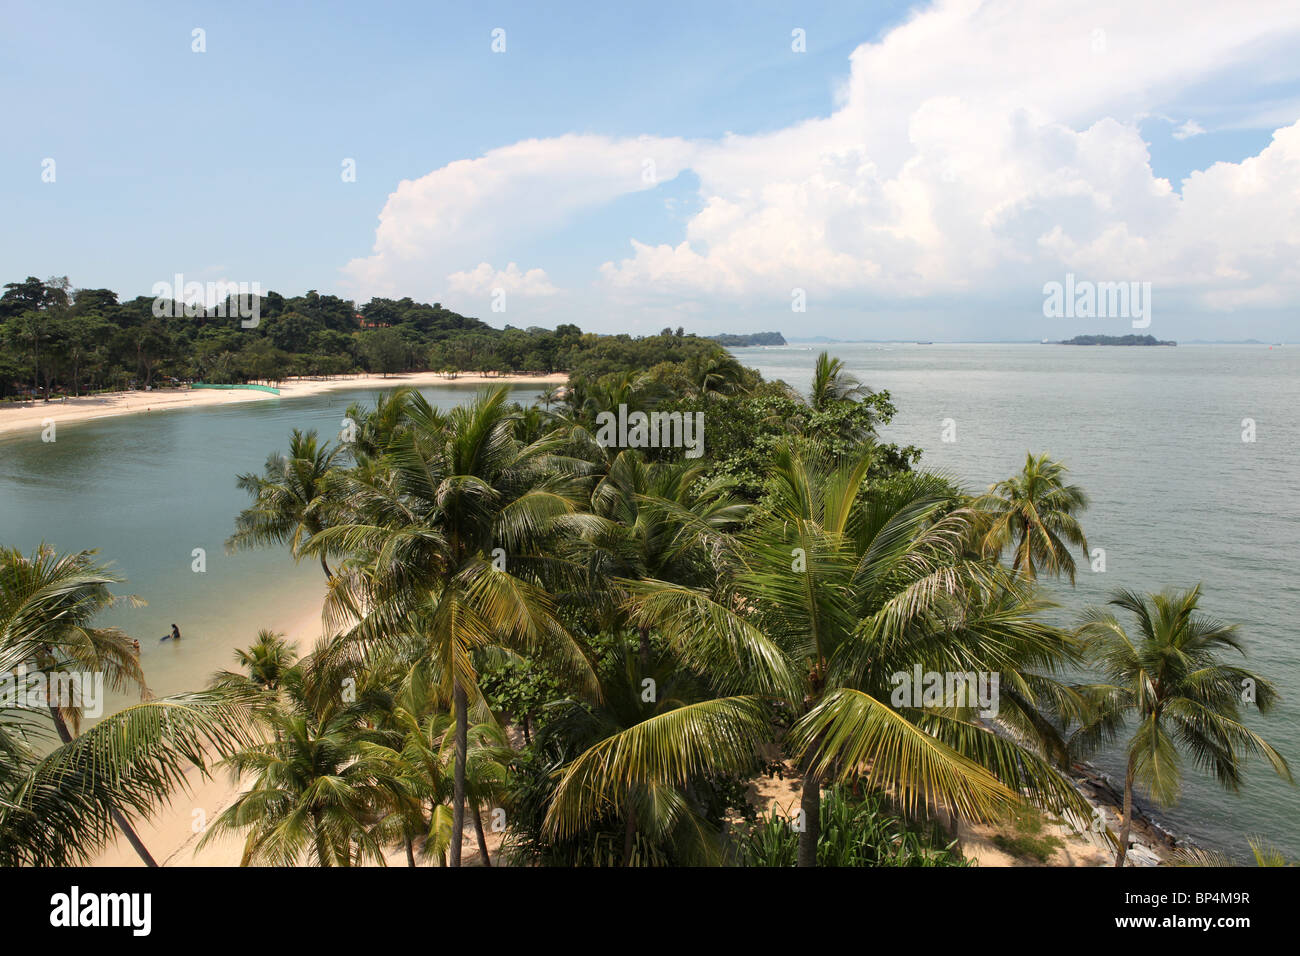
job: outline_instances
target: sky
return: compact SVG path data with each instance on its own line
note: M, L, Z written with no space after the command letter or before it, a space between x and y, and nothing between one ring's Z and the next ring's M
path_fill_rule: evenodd
M165 280L250 282L291 296L313 289L364 301L377 294L438 303L503 327L577 323L586 330L646 334L671 325L702 334L779 330L789 337L1000 341L1138 332L1163 338L1295 340L1300 324L1300 4L1292 0L1095 0L941 0L931 3L674 3L52 3L7 0L0 12L0 105L8 127L0 142L0 281L67 274L76 288L109 287L130 298ZM1051 288L1119 282L1135 293L1129 308L1105 295L1062 316L1047 305Z

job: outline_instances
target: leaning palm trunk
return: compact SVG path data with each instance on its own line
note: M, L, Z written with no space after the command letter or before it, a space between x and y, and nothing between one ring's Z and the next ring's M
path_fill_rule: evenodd
M147 867L158 867L157 863L122 813L116 809L110 810L112 819L137 854ZM61 741L65 744L71 743L73 738L71 733L57 707L51 705L49 709Z
M486 843L485 834L482 822L480 808L476 803L472 817L474 826L476 833L480 854L485 867L491 867L490 857Z
M1130 756L1128 763L1125 781L1123 807L1123 815L1119 840L1119 844L1115 866L1121 868L1125 865L1132 819L1132 795L1135 773L1134 759Z
M451 855L451 867L461 867L463 830L465 819L467 740L468 729L467 694L460 680L456 679L453 692L453 701L456 722L455 733L455 755Z

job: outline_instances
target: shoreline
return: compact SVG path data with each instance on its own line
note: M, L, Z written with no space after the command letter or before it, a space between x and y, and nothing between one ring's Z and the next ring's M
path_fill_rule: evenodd
M0 403L0 440L26 431L39 437L47 420L57 426L136 414L311 396L338 389L366 389L386 390L404 386L423 387L464 385L477 386L501 384L562 384L568 380L567 373L527 375L504 375L460 374L453 378L439 372L415 372L388 376L361 374L320 379L304 378L287 379L279 385L280 395L253 389L193 389L186 387L141 391L112 392L48 402Z

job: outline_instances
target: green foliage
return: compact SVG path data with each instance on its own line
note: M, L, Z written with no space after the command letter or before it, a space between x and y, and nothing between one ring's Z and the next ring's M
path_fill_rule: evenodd
M954 843L946 842L941 833L932 826L909 823L889 812L883 798L874 794L855 796L848 786L836 786L825 793L821 802L817 862L820 867L969 867ZM743 866L794 867L797 858L798 836L789 819L776 812L749 828L740 840L740 857Z
M527 737L545 723L547 716L546 705L564 698L561 679L540 661L532 658L511 657L498 664L484 668L479 677L481 691L490 708L507 719L520 725Z

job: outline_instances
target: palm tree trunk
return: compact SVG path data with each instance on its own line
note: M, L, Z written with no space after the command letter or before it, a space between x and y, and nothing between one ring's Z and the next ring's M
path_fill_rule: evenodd
M1115 866L1121 868L1125 865L1132 817L1132 795L1135 772L1134 760L1131 756L1128 762L1124 789L1123 812L1119 842Z
M455 753L452 836L451 845L451 867L461 867L461 861L465 808L467 744L467 694L460 680L456 678L453 691L453 702L455 713Z
M414 868L416 865L413 849L413 842L410 836L408 834L405 839L405 845L408 867Z
M642 675L645 676L650 671L651 650L649 638L649 628L642 625L639 629L639 650Z
M472 818L477 837L479 851L485 867L491 867L490 857L486 843L484 830L481 818L480 809L476 804L473 809Z
M115 824L126 838L128 842L147 867L158 867L157 863L127 820L119 810L113 808L109 811ZM73 737L62 716L56 706L50 706L49 709L62 743L66 745L72 742Z
M810 766L805 772L801 795L800 808L803 814L804 829L798 836L797 866L802 867L817 867L817 850L820 828L821 778Z
M322 553L320 557L320 563L328 581L333 579L333 574L326 561L326 556Z
M313 822L314 839L320 867L328 867L332 865L327 850L326 843L322 829L319 811L312 809L311 814Z

